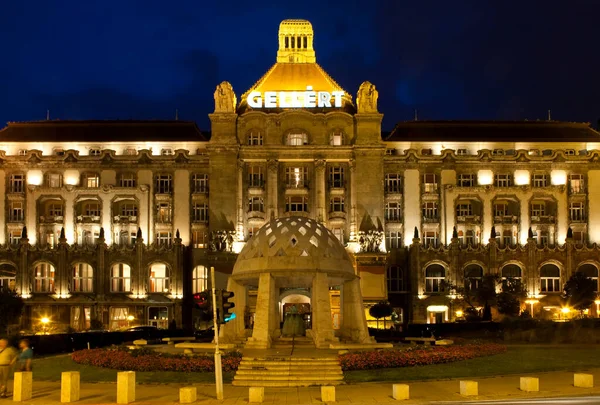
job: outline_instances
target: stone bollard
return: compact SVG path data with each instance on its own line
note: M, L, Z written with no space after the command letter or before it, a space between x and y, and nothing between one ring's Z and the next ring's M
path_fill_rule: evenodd
M398 400L408 400L409 398L409 385L405 384L393 384L393 399Z
M194 353L194 350L192 349L187 348L185 349L184 350L184 354L190 355Z
M264 387L250 387L249 390L249 402L252 403L262 403L264 400Z
M539 379L535 377L520 377L520 390L527 392L538 392L539 390Z
M14 375L13 398L13 401L17 402L30 400L32 397L32 372L15 372Z
M477 396L478 394L478 383L475 381L460 381L460 395L467 396Z
M324 402L335 402L336 400L335 386L321 386L321 401Z
M588 388L593 388L594 386L593 379L593 375L591 374L585 374L577 373L575 374L574 375L574 385L575 387Z
M179 396L180 400L180 403L185 404L193 403L196 402L197 398L197 388L195 387L183 387L185 388L180 388L180 392Z
M62 372L61 377L61 403L67 403L79 401L80 397L80 372Z
M131 371L127 371L125 372L118 372L117 377L117 404L128 404L135 401L135 372Z

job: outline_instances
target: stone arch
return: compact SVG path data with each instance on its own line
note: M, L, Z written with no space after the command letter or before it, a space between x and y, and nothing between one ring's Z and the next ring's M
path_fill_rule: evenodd
M598 286L600 269L600 265L597 261L593 260L587 260L578 264L576 272L581 272L591 279L596 282L596 286L595 290L597 291L599 290Z
M511 260L503 263L500 267L500 277L516 277L523 278L523 271L525 267L524 264L519 261L515 260ZM518 267L518 272L516 271ZM506 268L506 274L505 270Z
M208 289L209 281L208 283L209 275L209 270L208 266L201 264L197 264L192 270L192 293L198 293ZM205 271L200 271L203 269Z
M475 265L480 266L483 270L483 275L487 274L488 268L485 263L479 260L471 260L466 262L465 261L462 268L464 272L468 266Z
M542 267L546 266L547 265L552 265L556 266L559 270L561 274L564 272L564 265L559 261L554 259L551 259L544 261L538 265L538 271L541 271Z
M484 267L482 266L478 263L471 263L469 264L464 266L463 269L464 274L464 278L478 278L476 277L482 278L485 273Z
M16 286L16 282L17 266L13 262L7 261L0 261L0 291L8 291L15 290Z

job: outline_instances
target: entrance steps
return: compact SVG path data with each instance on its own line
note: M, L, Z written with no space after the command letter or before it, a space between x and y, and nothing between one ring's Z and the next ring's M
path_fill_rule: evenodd
M233 381L233 386L284 387L300 387L326 385L336 385L343 384L343 373L337 357L314 358L310 357L268 357L243 357Z
M308 337L303 336L299 337L280 337L274 340L271 345L271 348L275 349L310 348L315 348L313 340Z

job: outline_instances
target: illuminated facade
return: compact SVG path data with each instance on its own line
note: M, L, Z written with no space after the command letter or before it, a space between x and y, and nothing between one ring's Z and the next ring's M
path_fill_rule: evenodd
M489 273L522 278L531 295L537 297L533 313L560 306L561 287L574 271L581 270L597 280L600 264L595 243L600 242L600 147L600 135L586 124L554 122L402 122L390 133L382 135L376 88L367 81L360 86L355 100L316 63L312 26L304 20L286 20L280 25L277 61L239 100L228 82L217 85L210 135L200 132L194 123L178 121L47 121L10 124L0 132L0 189L6 190L0 204L4 214L0 236L0 281L3 288L15 288L27 301L24 327L32 327L40 316L50 316L55 324L85 330L95 318L111 330L139 323L165 327L172 321L179 326L191 324L189 294L206 289L209 266L217 268L217 285L224 288L239 253L253 233L274 218L304 215L326 226L346 246L361 284L362 298L367 305L388 299L406 322L453 321L459 308L451 295L441 290L442 281L476 280ZM332 317L339 316L339 294L330 290ZM250 294L245 310L246 319L255 312L256 299ZM282 306L289 294L281 293Z

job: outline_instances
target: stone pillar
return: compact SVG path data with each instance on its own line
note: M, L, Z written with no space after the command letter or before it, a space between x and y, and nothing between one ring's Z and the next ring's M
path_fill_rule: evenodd
M32 372L31 371L27 372L15 372L14 375L13 398L13 402L29 401L32 397Z
M131 371L124 372L117 372L117 404L128 404L135 401L135 387L136 383L135 376L135 372Z
M350 199L349 203L350 207L350 234L349 241L353 242L357 241L357 235L358 231L357 229L356 206L356 192L355 169L355 163L352 159L348 163L349 167L350 181Z
M328 279L325 273L317 272L313 278L312 287L312 297L311 301L312 317L312 336L317 348L328 348L330 343L335 341L331 310Z
M58 249L59 253L57 267L55 277L55 293L61 296L65 295L68 293L70 282L70 269L67 268L67 253L68 247L67 240L65 236L65 230L66 229L62 228L60 238L59 237Z
M80 376L79 372L62 372L61 377L61 403L75 402L80 400Z
M142 267L143 259L143 244L144 240L140 229L138 229L135 248L135 253L136 257L132 271L132 277L131 284L134 294L146 294L146 284L147 278L143 276L143 271Z
M372 343L375 341L369 336L366 321L366 317L360 287L360 280L357 276L357 278L350 280L344 282L341 293L342 297L342 323L340 329L340 335L346 340L357 343Z
M31 272L28 265L28 251L30 246L29 241L27 234L26 228L25 227L20 242L19 252L20 264L19 262L20 271L17 272L17 284L19 287L19 291L22 296L24 294L28 296L32 292L31 289L30 276Z
M237 281L230 277L227 284L227 290L233 292L234 294L232 301L235 305L234 310L236 318L221 326L219 338L220 342L227 343L234 341L239 338L245 336L245 311L247 303L247 290L246 286L239 283Z
M94 279L94 290L97 294L97 300L104 300L105 290L107 285L105 282L106 276L111 270L105 268L105 253L107 246L105 242L104 229L102 226L100 230L99 238L97 242L97 251L96 249L97 257L97 267L95 270L97 275Z
M268 273L262 273L259 277L258 293L256 307L255 319L252 337L248 339L247 347L269 349L271 345L272 338L278 328L279 320L279 315L272 309L277 306L277 300L273 299L276 293L276 286L275 279Z
M565 243L566 256L565 271L561 273L561 285L564 285L568 279L572 276L574 267L574 259L573 255L575 247L574 246L574 241L572 237L567 232L567 237Z
M326 165L324 160L316 160L315 165L315 217L318 222L323 222L327 220L325 205L326 184L325 179L325 167Z
M522 274L523 286L527 289L530 294L535 294L539 293L539 288L540 284L539 279L539 273L537 270L537 262L536 258L537 250L537 244L535 238L528 238L526 247L527 255L525 274Z
M278 160L269 160L267 163L267 196L268 200L267 205L267 214L266 221L279 216L278 203Z

